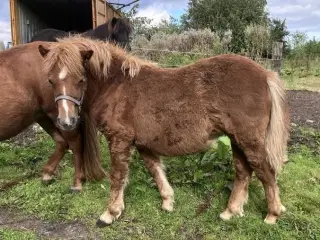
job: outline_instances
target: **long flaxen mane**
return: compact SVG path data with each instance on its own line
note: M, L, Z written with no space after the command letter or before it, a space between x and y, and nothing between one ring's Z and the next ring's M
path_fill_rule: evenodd
M91 74L98 79L107 79L110 66L113 59L119 59L122 63L121 69L124 75L127 71L131 79L140 73L142 66L152 66L156 68L157 64L152 62L140 59L128 53L123 49L111 43L106 42L76 35L57 39L58 42L50 43L50 50L44 60L44 72L50 72L57 64L60 70L64 67L67 69L67 73L79 78L84 75L83 61L80 52L84 50L92 50L93 54L89 62L88 67Z

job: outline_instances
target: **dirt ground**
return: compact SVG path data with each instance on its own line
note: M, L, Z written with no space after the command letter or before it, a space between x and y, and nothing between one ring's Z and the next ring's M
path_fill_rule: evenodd
M60 222L48 222L32 217L24 218L26 217L20 217L19 211L6 208L0 208L0 228L9 228L19 230L27 229L36 232L41 238L56 239L100 239L99 235L92 236L84 224L80 222L70 222L66 223ZM290 108L292 125L297 126L310 127L319 130L320 128L320 93L305 91L300 91L292 90L287 92ZM11 141L18 145L27 145L36 135L32 126L28 129L11 140ZM290 145L292 145L296 142L309 142L311 139L303 139L298 132L291 132L296 136L291 136L291 141Z
M84 224L79 222L71 222L65 223L59 222L48 222L37 219L33 217L20 216L19 211L15 209L0 208L0 228L9 228L15 230L30 230L36 232L38 236L44 239L66 239L70 240L77 239L101 239L97 236L90 236L89 232Z
M303 90L291 90L287 92L290 108L291 118L291 122L299 126L310 127L317 129L320 129L320 93Z

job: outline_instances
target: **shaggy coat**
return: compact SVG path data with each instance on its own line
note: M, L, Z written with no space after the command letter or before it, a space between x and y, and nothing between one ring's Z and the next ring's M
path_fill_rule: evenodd
M54 44L38 46L45 60L45 71L53 82L53 88L56 95L61 94L61 89L66 88L69 95L79 98L82 92L85 91L83 109L105 135L108 140L111 157L111 185L110 200L107 211L101 216L97 224L103 226L111 223L120 216L124 208L124 186L127 178L130 147L136 147L156 181L163 199L163 209L173 211L173 191L161 167L159 156L178 156L206 150L214 139L223 134L229 136L231 140L236 171L235 183L226 210L219 216L226 221L234 215L243 215L243 207L248 197L248 186L253 170L264 185L268 207L268 212L265 222L274 224L281 211L285 210L281 203L276 178L285 158L289 124L288 111L284 88L277 74L267 70L248 58L235 55L222 55L200 60L193 64L175 69L161 68L152 63L147 62L130 55L113 45L84 38L65 38ZM60 70L67 65L68 72L64 81L58 81ZM79 80L86 77L86 84L79 88ZM68 113L76 116L76 111Z

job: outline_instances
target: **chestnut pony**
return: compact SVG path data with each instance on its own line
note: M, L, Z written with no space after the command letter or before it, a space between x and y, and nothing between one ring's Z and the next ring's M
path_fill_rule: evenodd
M227 134L231 140L236 173L233 189L226 209L219 216L226 221L234 215L243 216L243 207L248 199L248 187L253 171L263 184L268 207L265 223L275 223L280 213L286 209L281 203L276 178L282 167L286 155L289 130L289 114L284 89L281 81L276 73L267 70L248 58L235 55L222 55L200 60L193 64L176 69L162 68L133 56L111 44L79 37L61 39L56 43L44 43L38 47L44 59L44 70L52 84L55 96L70 97L83 100L82 108L107 139L111 158L111 178L110 200L107 209L100 217L96 224L100 227L110 224L120 216L124 209L124 189L127 178L130 149L135 146L155 180L163 200L162 209L169 211L173 211L174 193L162 168L159 156L178 156L206 150L218 135ZM67 107L59 106L60 122L68 122L68 117L79 117L73 102L69 101Z
M0 52L0 81L1 85L0 92L0 110L1 114L0 123L0 141L4 140L16 135L35 122L37 122L53 139L56 145L54 153L50 156L49 160L43 169L42 178L43 182L48 182L52 180L53 176L56 172L57 166L65 154L66 150L69 148L73 151L75 167L74 183L71 189L75 191L81 190L81 182L84 178L98 180L104 177L105 173L100 164L100 158L96 130L91 121L82 113L82 123L78 126L69 127L67 130L63 130L64 125L56 121L58 113L51 86L46 77L42 72L43 59L39 53L38 48L39 43L31 43L29 44L19 45L7 50ZM57 105L65 106L65 100L60 100ZM78 107L71 109L79 114ZM70 124L75 123L75 119L70 118Z

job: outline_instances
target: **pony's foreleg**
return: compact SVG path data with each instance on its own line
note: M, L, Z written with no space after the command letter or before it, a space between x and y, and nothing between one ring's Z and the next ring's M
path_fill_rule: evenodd
M113 137L110 142L109 147L111 157L111 161L110 182L111 183L110 190L110 198L107 210L102 214L97 222L97 227L104 227L111 224L115 219L119 218L124 209L124 191L127 180L128 173L129 167L129 163L131 143L118 137Z
M62 131L63 136L67 141L69 145L70 150L73 152L74 162L75 173L74 176L74 182L72 187L71 188L72 191L81 191L82 189L82 180L84 179L84 175L82 171L83 160L82 147L82 137L80 131L77 129L72 132L66 132Z
M174 197L174 192L168 181L165 173L163 169L163 166L159 157L147 151L139 150L140 155L144 161L146 168L149 170L152 175L155 182L156 183L163 201L162 204L162 209L169 212L173 211Z
M236 171L234 185L229 199L228 206L224 212L220 214L220 218L224 220L228 220L234 215L243 216L244 214L243 206L247 202L248 198L248 187L252 174L252 169L247 161L246 157L242 151L234 144L232 144L233 158Z
M42 180L45 184L52 181L55 174L56 174L56 170L59 163L64 156L66 151L68 148L68 144L64 138L62 136L59 130L57 129L49 118L44 117L40 119L39 118L38 124L52 137L55 142L55 149L54 153L50 156L48 161L43 168L42 175Z

